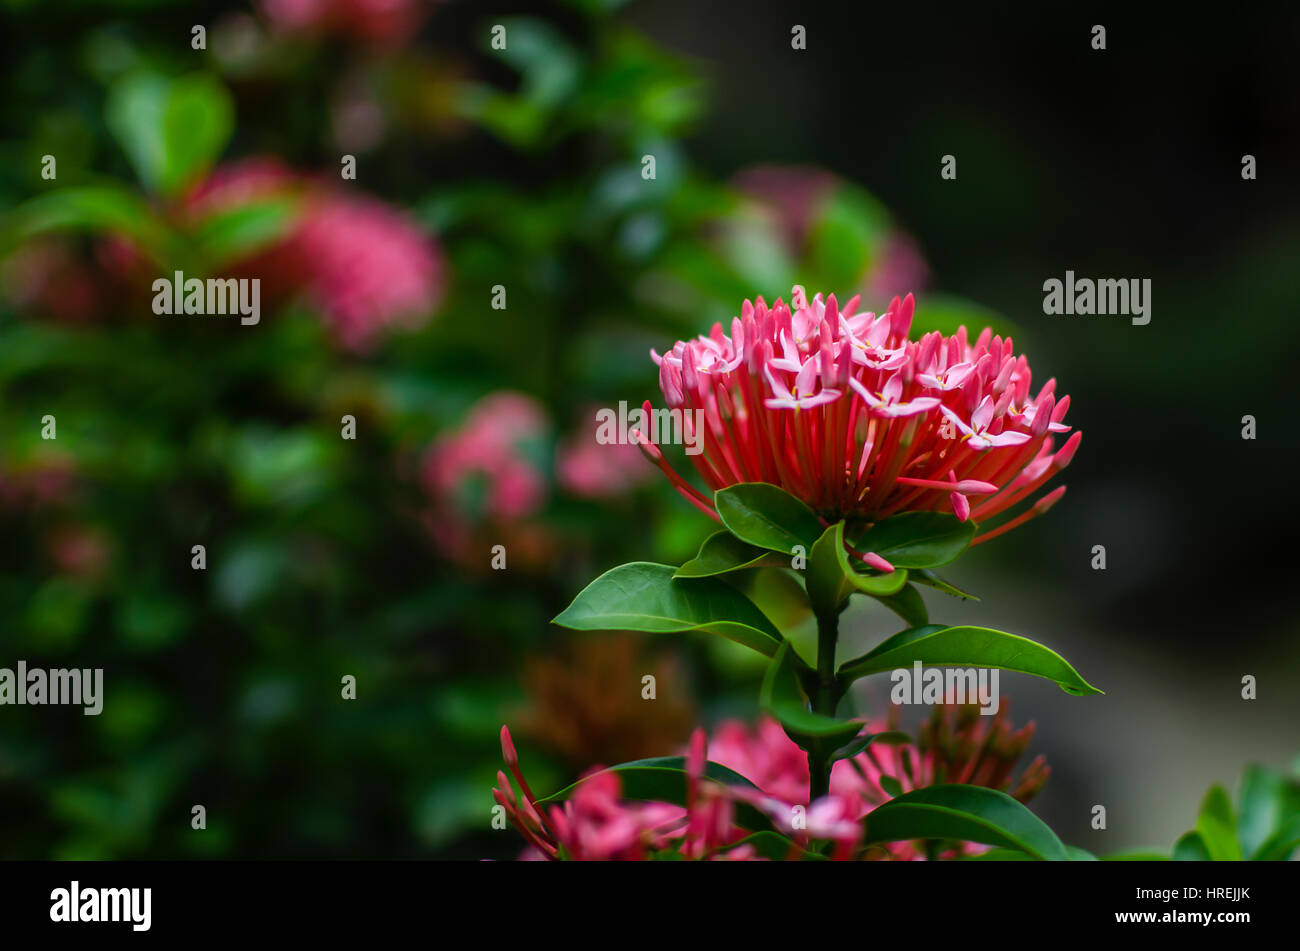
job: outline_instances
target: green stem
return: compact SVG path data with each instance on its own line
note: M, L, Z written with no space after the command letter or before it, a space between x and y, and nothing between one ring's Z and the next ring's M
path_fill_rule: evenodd
M812 711L830 717L834 716L840 693L835 674L835 660L838 635L838 612L827 616L818 616L818 641L816 683L810 697ZM819 740L813 744L813 749L809 751L810 787L810 802L828 794L832 763L830 758L834 750L827 747L825 741Z

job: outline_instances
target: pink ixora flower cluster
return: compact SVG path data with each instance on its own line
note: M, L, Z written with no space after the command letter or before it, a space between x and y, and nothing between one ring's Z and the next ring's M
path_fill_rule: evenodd
M539 564L549 556L554 539L540 517L556 488L576 498L612 499L631 490L648 471L637 450L629 445L603 445L596 442L589 430L579 430L556 444L553 422L545 407L531 396L506 389L489 393L468 408L460 425L441 434L420 456L419 480L431 503L425 522L437 546L450 557L468 563L482 564L486 536L503 543L525 564Z
M262 278L265 292L302 296L326 318L341 345L356 352L370 349L384 330L396 326L417 327L427 319L444 293L445 260L436 242L405 215L378 200L294 174L274 160L255 158L220 167L188 196L184 213L196 225L258 199L293 197L302 202L296 222L285 236L229 267L232 271Z
M985 330L972 342L963 327L951 338L935 331L909 340L915 301L895 297L883 314L859 311L856 296L841 310L834 296L808 299L802 287L794 287L791 304L746 301L727 333L719 323L705 336L678 342L665 355L651 354L660 369L660 385L669 408L704 411L703 452L690 457L706 484L714 490L742 482L767 482L781 486L828 519L873 521L905 511L940 510L982 523L1030 497L1071 460L1082 436L1077 431L1055 449L1055 436L1070 429L1063 422L1070 398L1056 396L1054 379L1033 393L1028 360L1014 352L1012 340ZM656 446L639 434L639 443L689 501L714 516L712 501L671 470ZM1038 499L1028 511L975 539L978 544L1046 510L1065 492L1063 486Z
M901 793L941 783L965 783L998 789L1025 803L1041 789L1050 773L1041 755L1015 776L1016 766L1033 735L1033 723L1015 731L1002 712L992 718L981 716L975 706L940 705L921 729L916 743L878 744L835 764L828 795L808 804L808 758L776 721L766 717L753 728L739 721L724 721L709 738L701 728L694 732L687 755L686 808L660 802L634 802L622 799L618 773L592 769L565 804L542 807L524 779L508 728L501 728L503 755L519 792L502 770L493 796L530 845L525 858L585 860L645 860L659 852L674 851L693 859L755 859L760 857L744 839L749 833L735 823L736 805L745 803L767 814L774 827L801 848L817 840L831 841L833 858L913 860L924 857L913 842L899 842L862 848L863 818L894 795L887 786ZM705 761L716 762L747 778L757 789L720 784L704 777ZM891 731L897 723L867 725L867 732ZM978 848L967 844L945 854L949 857Z
M433 4L430 0L262 0L260 5L268 18L276 28L291 32L309 32L328 33L380 43L390 43L405 39L416 31L422 18Z

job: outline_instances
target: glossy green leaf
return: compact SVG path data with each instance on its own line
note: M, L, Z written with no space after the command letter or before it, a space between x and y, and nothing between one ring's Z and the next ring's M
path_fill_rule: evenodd
M825 530L810 551L805 576L807 591L815 613L825 616L837 613L842 607L845 600L856 590L878 597L892 596L898 593L906 583L909 574L904 568L885 574L860 571L852 564L844 543L844 522L839 522Z
M867 734L857 737L834 753L831 759L835 761L852 758L860 753L873 743L883 743L893 745L911 742L911 738L905 733L898 731L885 731L880 733Z
M723 530L712 534L703 542L695 558L683 564L673 575L677 578L689 578L706 577L753 567L790 567L790 559L742 541L727 531Z
M857 590L876 597L888 597L899 593L907 582L909 575L908 570L900 568L888 573L876 572L854 563L845 546L842 531L837 536L838 544L834 550L842 572L848 584Z
M594 774L613 773L620 779L621 798L635 801L663 802L685 807L687 802L687 776L685 756L673 756L644 759L620 764ZM723 765L710 761L705 764L704 776L720 784L753 790L758 788L747 778ZM771 821L757 809L745 803L737 802L735 806L736 822L743 828L755 830L771 830ZM590 781L592 775L586 777L538 801L537 805L550 805L568 800L583 783Z
M953 784L941 784L920 789L898 796L880 805L865 817L865 844L924 839L942 839L966 841L1019 850L1039 859L1062 860L1069 858L1067 850L1050 828L1018 801L1003 792L983 787Z
M897 568L932 568L952 562L964 552L974 537L976 526L971 520L961 521L950 513L932 512L907 512L876 522L853 545L858 551L875 552Z
M825 740L833 748L843 745L856 736L862 728L861 722L840 720L811 711L798 679L795 667L795 656L789 642L783 642L769 665L760 690L760 705L790 731L800 736Z
M770 657L783 642L780 632L750 601L732 587L715 578L673 579L674 567L644 562L635 562L612 569L591 582L552 623L578 630L632 630L662 633L701 631L720 635L752 648Z
M929 623L928 611L923 599L915 586L907 584L895 593L888 596L873 595L879 602L897 615L911 627L920 627Z
M979 601L978 597L959 588L929 569L914 569L908 579L917 584L922 584L961 599Z
M798 545L806 554L823 533L821 522L813 511L804 503L777 486L766 483L740 483L715 492L715 506L724 526L738 538L750 544L790 556Z
M927 666L996 668L1043 677L1054 681L1067 693L1086 695L1102 692L1086 682L1069 663L1049 648L1020 636L981 627L927 625L906 630L889 638L867 654L842 666L838 674L847 682L870 674L911 666L916 660Z
M814 544L809 552L805 572L805 584L808 597L815 614L821 617L833 617L838 614L852 590L842 568L838 553L842 550L844 525L842 521L827 528Z

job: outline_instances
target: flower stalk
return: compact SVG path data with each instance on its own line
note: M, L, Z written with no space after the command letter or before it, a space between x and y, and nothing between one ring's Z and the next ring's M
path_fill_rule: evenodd
M843 691L836 678L835 660L838 637L839 613L835 611L817 617L818 637L816 680L810 698L812 711L833 718ZM812 749L809 753L810 783L809 797L811 803L829 792L830 775L833 764L831 757L834 751L824 739L817 739L811 744Z

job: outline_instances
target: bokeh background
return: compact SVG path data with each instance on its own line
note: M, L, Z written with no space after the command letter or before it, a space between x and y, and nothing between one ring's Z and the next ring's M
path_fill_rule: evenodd
M535 788L568 782L589 765L677 751L694 723L757 716L758 666L724 642L565 633L547 623L593 575L625 560L684 561L711 529L632 449L594 444L594 409L658 398L649 352L732 316L745 296L787 297L792 282L883 306L894 293L916 290L923 327L995 326L1072 396L1071 422L1086 433L1063 502L1048 516L968 555L948 573L982 602L930 604L933 616L1025 633L1063 652L1106 696L1076 699L1030 677L1003 677L1016 722L1033 719L1054 775L1033 806L1067 841L1098 853L1169 844L1192 823L1205 786L1234 779L1248 761L1283 767L1300 749L1300 647L1294 603L1294 329L1300 314L1300 84L1293 49L1300 13L1170 18L1153 12L933 13L895 6L583 0L545 4L339 0L6 3L0 177L0 665L104 667L107 699L99 718L72 708L0 707L0 858L512 857L520 840L489 826L499 726L511 723ZM176 270L262 279L262 321L153 315L151 282ZM1076 275L1152 280L1153 320L1042 315L1043 281ZM865 607L846 621L849 641L867 645L898 625ZM773 590L762 604L797 639L808 627ZM859 698L865 714L884 708L881 687ZM643 674L658 676L658 700L640 700ZM1258 700L1241 700L1242 675L1259 677ZM1107 806L1108 830L1090 829L1092 805ZM1107 26L1107 50L1090 49L1092 24ZM791 50L792 25L807 27L808 49ZM941 156L956 156L957 180L940 179ZM191 830L192 805L206 806L208 829ZM490 568L492 546L506 545L507 570ZM1241 179L1242 155L1256 156L1258 179ZM340 699L342 676L357 678L357 700ZM1107 547L1106 571L1090 568L1096 544ZM506 27L506 50L491 48L493 26Z

